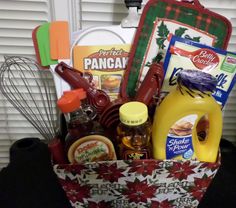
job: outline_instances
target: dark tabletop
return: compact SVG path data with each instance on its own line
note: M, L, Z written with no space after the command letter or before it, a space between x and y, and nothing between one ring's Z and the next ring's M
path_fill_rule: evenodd
M228 141L222 138L220 146L222 158L221 162L221 166L218 171L216 175L199 205L199 208L236 208L236 148L233 144Z

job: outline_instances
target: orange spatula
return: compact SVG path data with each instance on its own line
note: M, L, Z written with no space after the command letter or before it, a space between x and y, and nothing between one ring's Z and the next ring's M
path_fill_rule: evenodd
M50 23L49 31L50 47L50 55L52 59L56 59L59 62L63 61L64 62L68 64L69 64L70 60L70 43L69 26L68 22L64 21L55 21ZM67 82L66 82L57 75L53 69L53 74L55 82L56 82L58 98L64 93L62 92L70 89L70 87Z
M70 48L69 27L68 22L64 21L54 21L56 22L51 22L49 30L50 40L50 54L52 59L59 59L57 60L64 59L70 59Z

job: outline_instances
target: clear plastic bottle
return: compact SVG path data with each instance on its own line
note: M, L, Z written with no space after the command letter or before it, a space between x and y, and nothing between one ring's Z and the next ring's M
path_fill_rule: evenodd
M146 105L140 102L133 101L135 102L129 102L122 105L119 110L120 122L117 128L117 142L119 145L119 154L120 158L125 160L140 159L147 159L151 158L152 151L151 146L150 140L151 134L151 124L148 118L148 110Z
M178 84L175 90L171 91L164 99L161 104L157 106L154 118L152 134L153 150L154 159L196 159L200 161L211 162L215 162L217 156L222 130L222 114L220 106L211 95L215 88L218 81L211 75L198 70L183 70L179 75L177 79ZM198 123L204 119L207 118L207 136L203 139L199 139L197 132Z
M100 124L97 121L93 120L95 114L93 108L87 105L83 106L81 103L81 100L85 99L86 95L85 91L81 90L71 90L73 91L68 91L58 100L57 104L59 108L65 115L67 123L68 133L65 140L65 149L69 162L74 163L87 162L98 161L111 160L115 160L116 156L113 144L106 136L104 131Z

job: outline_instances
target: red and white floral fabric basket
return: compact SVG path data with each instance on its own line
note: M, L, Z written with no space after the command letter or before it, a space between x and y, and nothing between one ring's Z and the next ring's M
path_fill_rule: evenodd
M129 208L161 208L176 207L180 208L187 207L197 207L207 188L220 166L220 156L216 163L205 163L197 161L155 160L141 160L125 161L121 160L115 161L80 164L72 164L54 165L54 170L73 207L76 208L86 207L91 208Z

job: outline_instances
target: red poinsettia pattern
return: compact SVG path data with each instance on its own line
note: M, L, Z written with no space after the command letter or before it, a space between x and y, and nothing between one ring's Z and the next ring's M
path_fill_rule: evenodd
M156 195L155 194L157 187L154 185L148 185L146 180L142 181L140 181L137 179L136 178L134 182L127 182L127 189L122 193L128 197L130 202L134 202L139 203L137 202L142 202L146 203L148 198L152 198Z
M88 206L86 207L91 208L111 208L111 207L110 203L103 201L96 203L98 202L89 201L88 204Z
M119 178L123 177L124 175L121 173L125 170L117 168L117 164L115 163L114 163L110 165L105 164L101 164L97 170L98 176L97 178L99 179L103 179L107 181L114 182L118 182Z
M84 197L85 198L89 198L90 196L90 188L87 186L82 186L75 180L60 180L60 182L63 188L66 193L69 200L73 203L78 202L76 201L83 202Z
M71 165L61 164L63 165L58 165L58 169L64 169L65 172L71 173L75 175L75 174L80 175L82 170L85 170L85 165L81 164L69 164Z
M173 206L170 201L166 200L160 202L156 201L152 201L151 204L150 208L172 208Z
M184 179L187 179L189 175L193 174L196 172L192 169L196 168L196 165L192 165L191 166L190 161L186 161L185 163L175 162L177 161L173 162L173 166L169 167L169 173L168 177L172 177L176 179L179 179L180 181Z
M203 178L194 178L194 186L190 188L191 195L199 201L200 201L204 194L205 194L206 190L208 187L212 179L212 178L205 175Z
M132 163L131 167L129 171L130 172L137 172L135 173L140 174L144 176L151 175L152 175L154 170L158 170L160 168L159 163L160 165L160 161L151 160L149 161L146 160L142 161L133 160Z
M200 199L201 199L220 165L220 163L203 163L196 161L175 161L137 160L135 161L116 161L93 163L69 165L55 165L54 170L73 207L76 208L85 207L90 208L100 208L113 207L113 204L118 204L122 207L139 207L137 206L156 208L168 208L177 205L183 207L186 205L185 199L189 203L189 207L196 207ZM103 183L107 184L104 189ZM185 200L182 203L183 196Z
M220 164L221 163L202 163L200 167L201 168L205 168L211 170L213 172L219 168Z

